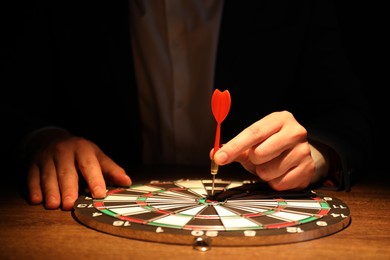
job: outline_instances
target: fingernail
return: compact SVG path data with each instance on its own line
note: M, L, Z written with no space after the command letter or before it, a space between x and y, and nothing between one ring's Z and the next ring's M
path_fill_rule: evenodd
M73 205L75 200L70 197L71 196L66 196L63 200L63 204L65 208L69 208L71 204L72 205Z
M64 202L70 203L74 203L74 198L73 200L71 196L67 196L64 198Z
M30 202L33 204L38 204L42 202L42 198L40 194L38 193L32 193L30 196Z
M214 159L217 163L218 164L223 164L227 162L228 158L227 154L224 152L218 152L214 155Z
M60 205L60 199L59 199L56 197L52 195L49 195L46 199L46 208L51 209L55 209L59 207Z
M46 200L47 204L52 205L53 204L57 204L58 202L56 201L58 201L54 196L50 196L46 198Z
M100 186L96 186L95 188L94 186L93 192L93 196L96 198L103 198L105 195L105 190Z

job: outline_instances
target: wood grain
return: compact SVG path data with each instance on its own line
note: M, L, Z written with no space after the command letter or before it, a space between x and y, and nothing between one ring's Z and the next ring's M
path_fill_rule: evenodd
M100 232L87 227L77 222L70 211L54 210L46 210L40 205L33 206L28 204L18 191L17 187L9 185L0 191L0 259L7 259L141 259L150 259L154 258L165 259L273 259L312 259L322 257L344 259L390 259L390 215L389 211L390 195L390 183L389 178L384 180L384 173L379 179L362 180L352 188L351 192L337 191L325 191L330 195L338 198L349 206L351 213L351 224L347 228L328 236L317 239L301 242L278 245L226 247L212 247L210 251L202 252L195 250L190 246L183 246L141 241L116 236ZM380 176L373 173L371 177Z

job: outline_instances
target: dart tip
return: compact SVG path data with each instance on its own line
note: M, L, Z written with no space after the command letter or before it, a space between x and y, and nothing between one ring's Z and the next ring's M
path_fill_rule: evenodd
M214 196L215 182L215 174L213 174L212 185L211 196Z

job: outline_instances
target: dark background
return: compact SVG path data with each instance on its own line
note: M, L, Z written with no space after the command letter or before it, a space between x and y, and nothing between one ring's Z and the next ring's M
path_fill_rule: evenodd
M389 85L387 76L388 72L388 58L387 49L389 45L387 38L389 33L387 17L387 9L382 2L371 1L371 2L344 0L338 1L334 1L337 14L341 28L341 35L344 47L349 58L353 69L362 82L364 92L370 105L372 124L372 136L374 141L372 163L370 168L387 170L385 163L387 159L388 149L390 143L387 130L388 126L388 91ZM15 29L20 25L17 17L21 15L18 11L21 4L31 3L28 1L3 1L0 5L0 40L1 44L10 44L6 39L15 35ZM0 87L4 82L3 73L7 74L7 61L12 54L9 45L1 45L0 54ZM1 92L7 92L3 86ZM5 95L1 95L2 100Z
M390 101L388 97L389 85L388 77L389 65L388 52L389 42L388 38L389 34L388 19L387 9L384 4L376 2L352 1L335 1L335 5L342 32L342 38L345 49L354 70L362 83L364 92L370 105L372 122L372 134L374 146L373 147L372 168L386 170L387 167L385 163L388 158L389 139L388 132L389 125L388 106Z

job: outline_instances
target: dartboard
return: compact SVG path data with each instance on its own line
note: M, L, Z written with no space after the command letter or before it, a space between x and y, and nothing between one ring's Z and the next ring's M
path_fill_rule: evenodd
M347 227L350 222L350 212L348 206L337 198L320 194L311 190L276 192L269 188L265 183L249 180L245 181L217 179L212 193L212 181L207 179L181 179L169 181L151 181L135 184L127 188L109 187L106 198L94 199L87 194L79 197L74 206L74 215L79 222L91 228L110 234L129 238L162 243L194 245L198 244L220 246L265 245L298 242L326 236L337 232Z

